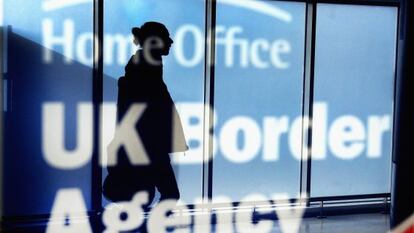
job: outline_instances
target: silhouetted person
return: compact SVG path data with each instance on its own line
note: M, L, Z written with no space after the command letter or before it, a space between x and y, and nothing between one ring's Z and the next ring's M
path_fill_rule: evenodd
M125 75L118 80L117 122L121 121L132 104L145 104L146 108L135 127L141 139L150 160L150 165L132 166L123 147L119 150L117 166L108 168L108 176L105 181L104 188L104 195L113 202L128 200L138 191L147 191L150 195L150 204L153 199L156 187L161 195L161 200L168 199L179 199L180 195L175 177L170 161L169 152L181 152L187 150L182 127L177 111L163 79L163 73L162 56L168 55L173 42L166 27L162 23L148 22L139 27L135 27L131 30L134 37L134 44L141 46L131 58L125 68Z

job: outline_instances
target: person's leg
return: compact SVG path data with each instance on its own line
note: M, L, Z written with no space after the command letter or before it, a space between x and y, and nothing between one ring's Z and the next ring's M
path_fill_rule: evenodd
M167 199L173 199L178 200L180 197L180 195L177 183L173 169L170 163L170 161L161 161L163 162L158 162L154 165L154 169L153 173L155 177L155 185L161 195L160 199L161 201Z

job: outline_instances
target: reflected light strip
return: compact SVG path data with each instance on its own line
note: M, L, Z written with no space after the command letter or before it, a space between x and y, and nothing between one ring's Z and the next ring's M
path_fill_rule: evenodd
M82 4L88 3L92 3L92 0L44 0L42 4L42 9L47 12L47 11L51 11L59 9L77 5Z
M292 21L292 17L289 13L274 6L272 6L266 3L256 1L244 0L218 0L219 3L221 3L230 5L242 8L244 8L264 14L275 18L279 19L288 23Z

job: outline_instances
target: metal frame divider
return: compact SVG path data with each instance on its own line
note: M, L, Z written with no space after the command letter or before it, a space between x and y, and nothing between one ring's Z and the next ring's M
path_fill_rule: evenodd
M93 46L93 100L93 145L92 170L92 183L91 187L92 195L92 210L95 212L99 212L102 208L101 204L102 200L101 192L102 188L101 186L102 172L99 161L100 149L100 144L99 140L101 131L101 120L100 118L101 114L100 110L103 102L103 35L103 26L104 22L103 18L104 10L104 0L94 0L93 5L93 33L94 37Z
M306 3L305 42L305 58L304 62L305 70L304 68L303 90L302 113L302 146L302 153L300 183L300 196L301 200L305 199L307 206L311 205L309 199L311 195L311 180L312 140L312 129L313 109L314 73L315 49L316 27L316 14L317 12L316 1Z
M202 191L203 204L208 204L212 198L213 184L212 185L213 169L213 137L214 131L213 127L214 123L214 102L215 68L215 40L216 18L216 0L206 0L205 11L205 53L204 76L205 87L204 92L204 121L203 164Z

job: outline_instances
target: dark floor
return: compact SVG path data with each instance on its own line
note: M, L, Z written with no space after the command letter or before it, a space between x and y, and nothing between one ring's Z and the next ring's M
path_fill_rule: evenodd
M282 231L279 224L275 222L273 230L272 229L271 233L385 233L389 232L389 215L381 214L362 214L360 215L355 215L333 216L328 217L323 219L313 218L306 218L302 220L301 225L299 232L290 229L290 231ZM226 229L225 225L222 229Z
M387 233L389 230L389 216L382 214L365 214L363 215L332 216L324 219L311 218L303 220L300 233ZM277 230L274 232L278 232Z
M389 229L389 216L384 214L362 214L358 215L353 215L331 216L323 219L313 218L306 218L301 221L300 228L298 232L290 227L289 223L287 223L289 229L284 231L281 230L279 222L275 221L271 233L388 233ZM259 232L263 231L246 231L247 227L245 228L243 223L238 223L236 228L235 223L224 223L219 226L201 225L190 227L193 229L189 232L196 233L201 233L220 232L227 233L246 232L250 233ZM0 229L0 232L15 233L38 233L45 232L44 227L35 225L27 226L23 227L18 227L13 230L5 230ZM241 231L235 229L243 229Z

